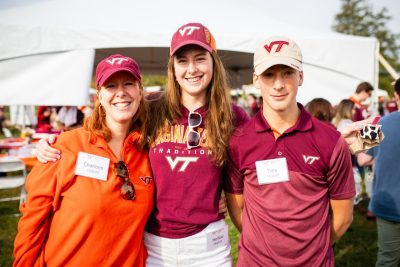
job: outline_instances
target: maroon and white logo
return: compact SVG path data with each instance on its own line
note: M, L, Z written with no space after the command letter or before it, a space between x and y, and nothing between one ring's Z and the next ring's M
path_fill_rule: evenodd
M116 58L108 59L107 62L111 65L121 65L123 62L128 61L129 61L128 59L120 57L114 57Z
M199 157L177 157L174 159L173 160L171 156L167 156L166 158L171 168L173 171L178 164L179 163L181 163L181 167L179 168L179 172L184 172L188 166L191 162L197 162L198 158Z
M303 158L305 163L310 165L314 163L315 161L320 159L320 157L313 156L309 156L303 155Z
M289 42L285 41L274 41L272 42L268 45L269 44L265 45L264 44L264 48L269 52L267 53L271 53L273 47L276 46L275 53L281 52L279 51L282 49L283 45L289 45Z
M201 28L197 26L185 26L184 28L180 29L179 28L179 32L181 36L190 35L196 30L198 30Z

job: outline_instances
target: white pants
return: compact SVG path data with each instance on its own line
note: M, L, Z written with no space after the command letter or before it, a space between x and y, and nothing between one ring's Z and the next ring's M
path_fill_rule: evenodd
M146 266L153 267L198 266L217 267L215 266L232 267L232 260L230 254L231 247L229 241L227 226L224 220L219 220L208 225L205 229L198 233L189 237L174 239L161 237L145 232L144 237L145 245L148 251L148 257L146 262ZM224 240L227 242L217 242L213 244L211 239L220 241ZM221 238L223 234L225 237Z

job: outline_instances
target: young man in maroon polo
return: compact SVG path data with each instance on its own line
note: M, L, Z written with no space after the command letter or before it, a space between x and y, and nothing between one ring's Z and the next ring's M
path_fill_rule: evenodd
M225 187L228 206L232 220L242 233L239 245L239 256L237 266L334 266L334 258L332 246L344 233L351 223L355 190L350 152L346 143L339 132L314 118L296 101L297 92L303 81L302 60L301 52L296 43L286 37L272 37L263 42L257 49L254 56L254 71L253 80L256 87L261 89L263 104L260 112L249 122L235 131L230 142L231 167L229 165Z

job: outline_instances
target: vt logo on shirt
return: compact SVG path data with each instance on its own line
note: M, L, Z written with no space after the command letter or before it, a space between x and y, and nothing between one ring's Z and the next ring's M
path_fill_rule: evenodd
M303 155L304 162L307 164L308 164L312 165L315 161L320 159L320 157L313 156L309 156Z
M153 180L153 178L149 176L145 176L145 177L140 176L140 179L147 185L151 184L151 183Z
M166 158L171 168L173 171L178 164L178 163L182 163L181 167L179 168L179 172L184 172L189 164L192 162L197 162L198 158L199 157L177 157L174 159L173 160L171 156L166 156Z

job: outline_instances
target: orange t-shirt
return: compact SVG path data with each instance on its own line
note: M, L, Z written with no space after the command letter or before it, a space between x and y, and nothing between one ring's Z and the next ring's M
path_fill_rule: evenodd
M134 132L127 137L121 152L122 159L128 167L130 179L136 189L136 200L124 200L119 193L123 181L116 174L114 165L118 160L102 137L97 136L81 128L62 133L54 146L62 152L62 158L55 163L42 164L38 162L26 179L27 201L20 208L23 215L20 220L14 246L15 266L145 266L147 254L143 241L144 227L153 206L154 185L147 150L140 151L136 149L135 143L138 137L138 133ZM79 151L103 157L110 159L106 181L74 174Z

